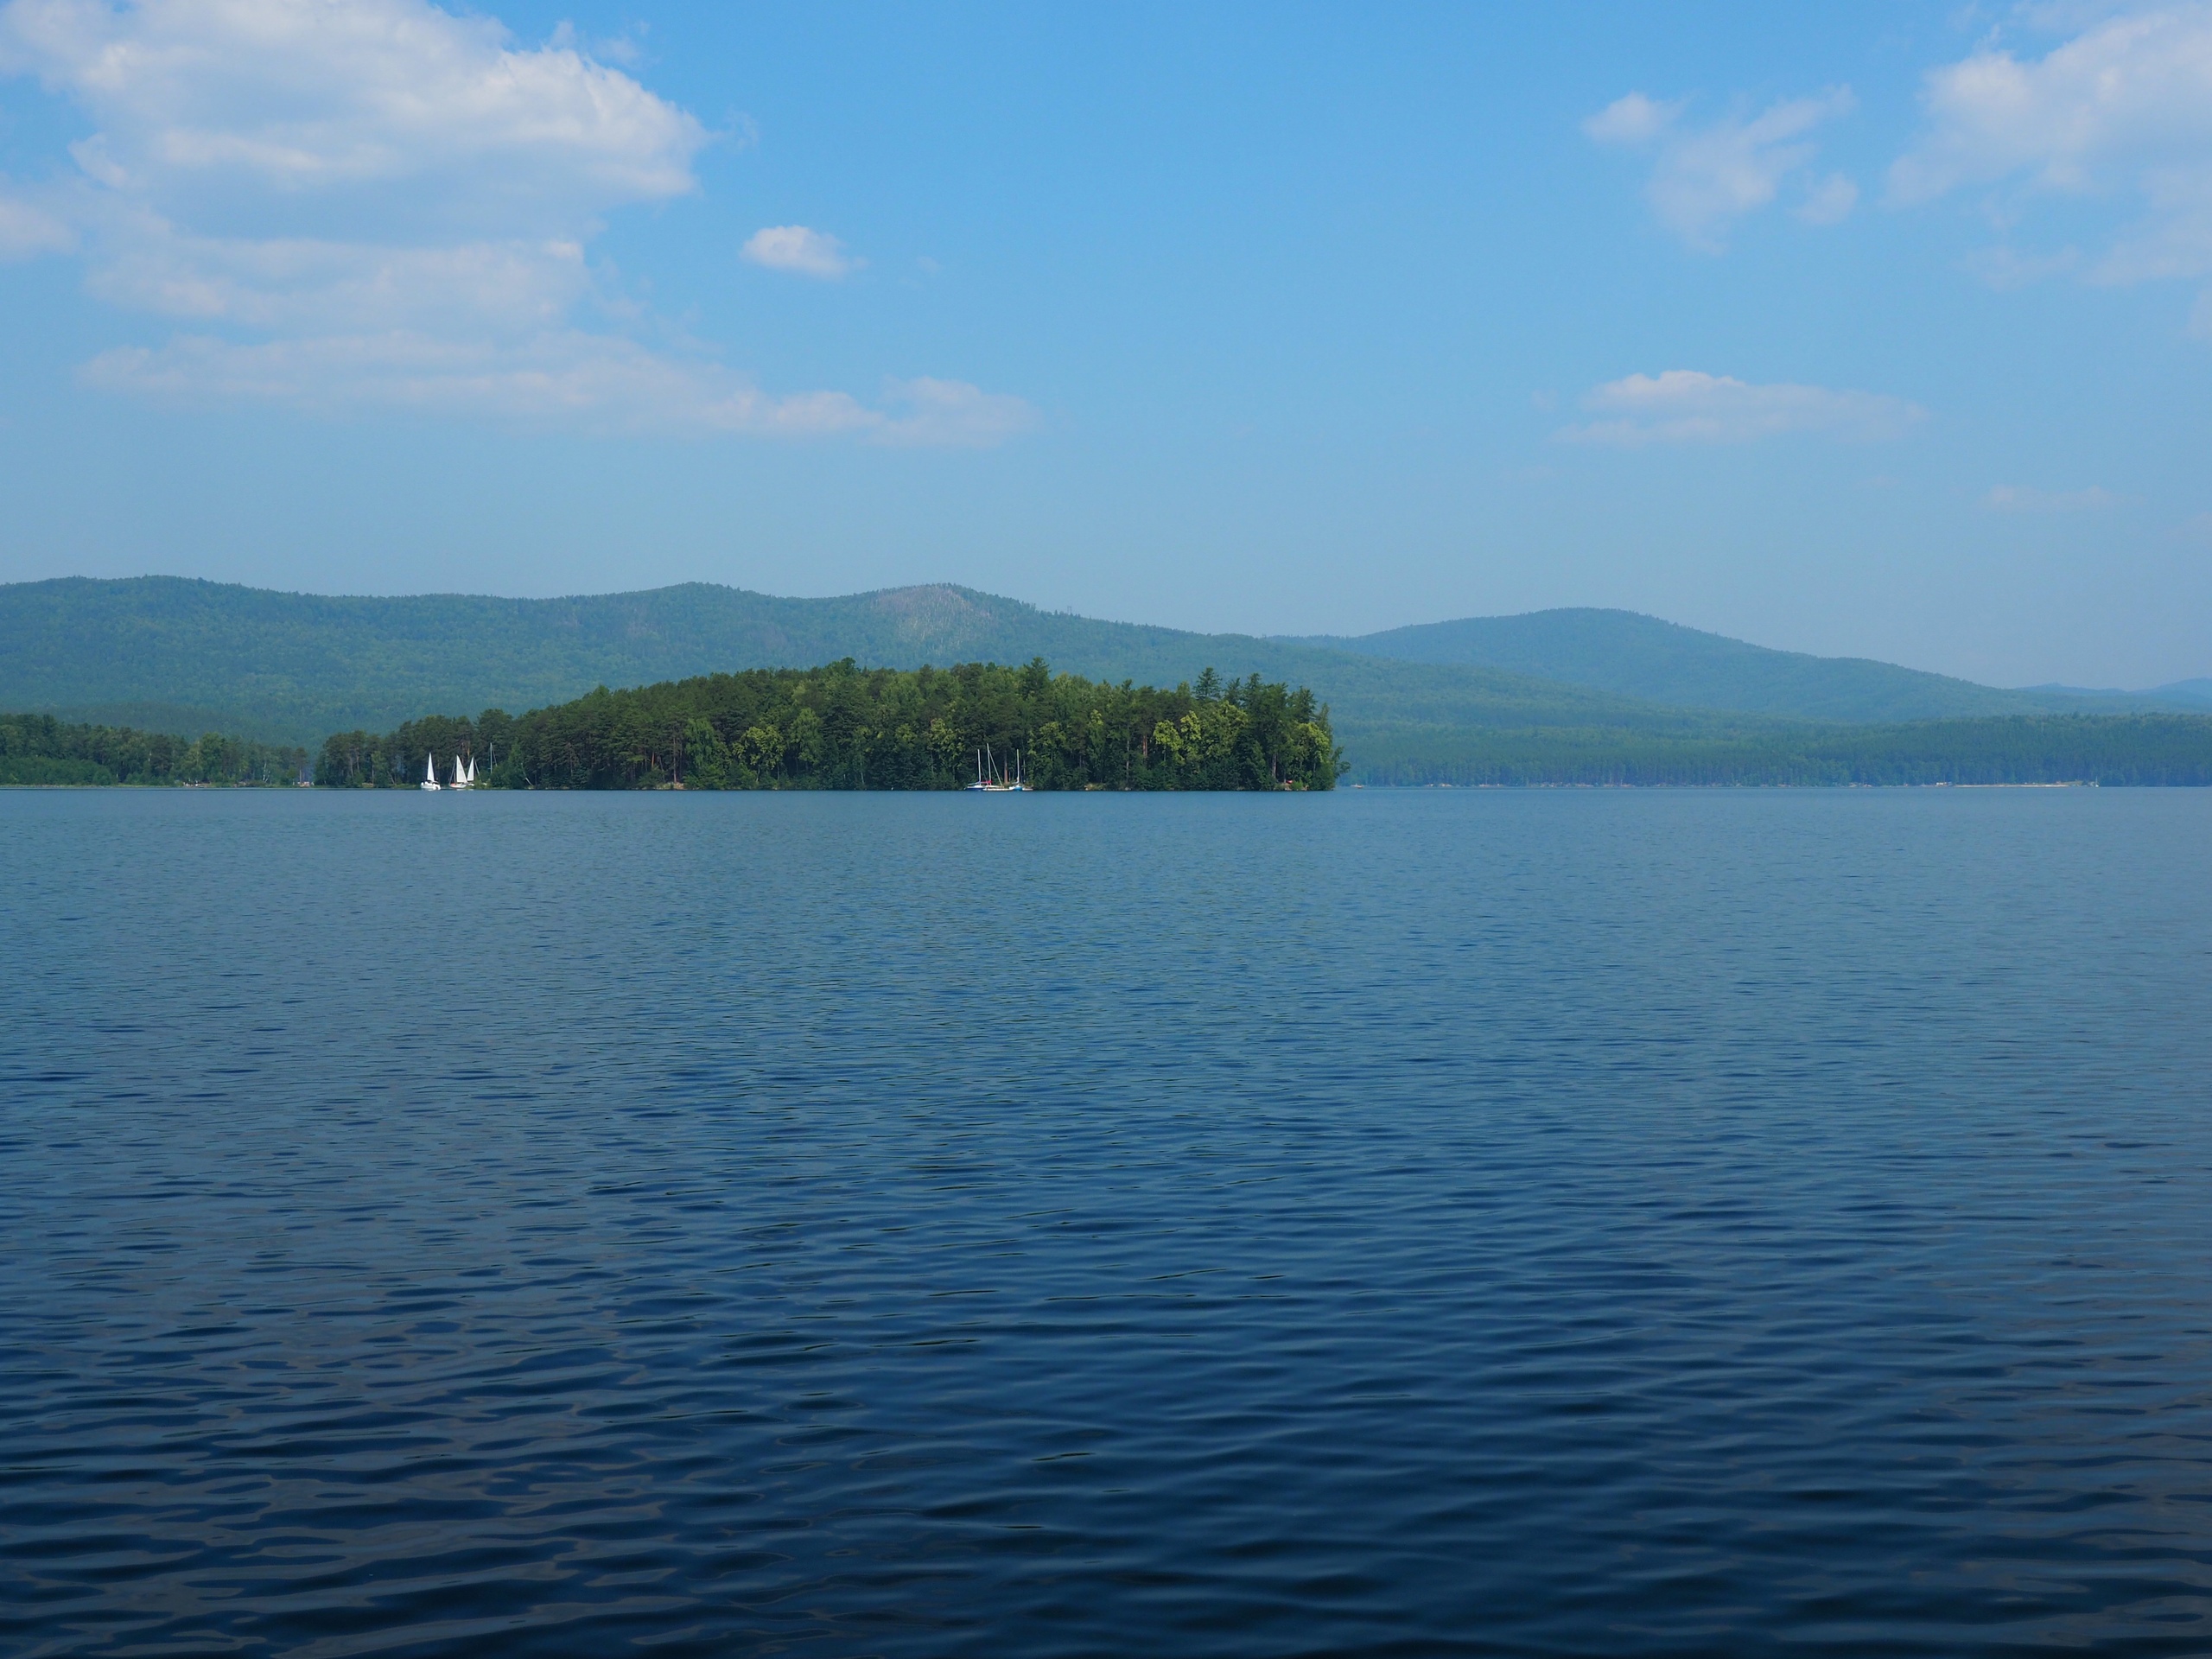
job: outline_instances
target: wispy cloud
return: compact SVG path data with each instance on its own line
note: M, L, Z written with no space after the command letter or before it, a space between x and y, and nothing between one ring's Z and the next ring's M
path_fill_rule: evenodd
M743 259L764 268L826 280L840 279L865 263L849 255L839 238L800 225L762 228L747 239L740 251Z
M1840 223L1854 209L1860 194L1857 183L1840 173L1832 175L1810 189L1803 202L1796 210L1797 217L1809 224L1824 226Z
M1010 395L988 393L968 383L926 378L886 380L882 398L889 411L870 434L877 442L900 446L991 447L1037 424L1037 413L1026 400Z
M617 428L718 429L754 435L817 435L848 431L880 418L842 393L818 393L770 398L739 377L670 358L617 337L565 329L515 340L458 339L450 334L399 329L373 334L315 336L248 344L207 335L182 335L159 349L123 348L104 353L84 368L90 385L159 398L273 401L333 412L364 408L409 409L528 419L579 418Z
M1962 261L1966 269L1995 289L2012 289L2058 275L2079 272L2084 262L2079 250L2070 245L2046 254L2024 254L2012 248L2002 245L1977 250Z
M1595 142L1627 145L1639 145L1653 142L1669 131L1687 106L1687 100L1661 101L1633 90L1583 122L1584 134Z
M97 356L81 372L87 385L159 400L274 402L331 413L385 409L585 425L592 429L799 439L847 435L893 446L989 447L1032 426L1035 412L1026 401L957 381L887 379L874 405L837 391L771 396L744 376L712 364L670 357L619 337L563 329L520 339L465 340L415 330L356 335L327 335L246 344L207 335L182 335L158 349L120 348Z
M1739 218L1774 203L1786 181L1806 170L1816 150L1807 137L1816 126L1855 107L1850 89L1839 87L1813 98L1778 101L1753 117L1727 117L1700 128L1685 124L1688 100L1667 102L1633 91L1583 122L1583 131L1596 143L1656 151L1646 197L1660 219L1693 247L1713 253L1723 251L1726 230ZM1811 186L1799 215L1815 224L1835 224L1848 214L1857 200L1857 187L1839 173Z
M1991 42L1963 60L1929 72L1923 89L1926 130L1889 170L1889 193L1898 203L1925 203L1965 188L2010 189L2014 212L2037 194L2084 199L2117 195L2135 204L2135 221L2117 232L2100 257L2041 261L2043 270L2076 269L2087 281L2114 284L2212 276L2212 3L2189 3L2103 12L2074 25L2079 31L2038 57ZM2037 270L2034 257L2003 269Z
M2001 485L1993 486L1984 498L1984 505L1994 512L2034 513L2086 512L2104 509L2119 504L2120 498L2099 486L2070 491L2051 492L2024 486Z
M0 179L0 262L33 258L42 254L72 251L77 245L77 234L63 219L23 197L10 194L7 181Z
M1604 384L1582 397L1582 407L1595 418L1560 429L1556 435L1566 441L1637 447L1657 443L1742 443L1792 433L1820 434L1843 440L1868 441L1897 437L1928 417L1924 410L1905 399L1870 392L1786 383L1762 385L1679 368L1652 376L1638 373Z
M851 435L883 442L988 443L1019 429L1027 404L954 381L891 382L871 401L830 391L771 395L690 343L653 345L652 318L612 287L589 251L607 213L695 193L694 159L714 135L565 29L540 47L518 44L498 22L416 0L7 0L0 5L0 73L33 74L87 112L96 130L69 148L70 171L31 191L0 181L0 258L79 251L91 294L123 309L175 319L191 329L161 347L109 352L86 366L88 383L158 398L256 398L314 409L378 407L761 435ZM784 267L823 276L852 268L834 238L789 226Z

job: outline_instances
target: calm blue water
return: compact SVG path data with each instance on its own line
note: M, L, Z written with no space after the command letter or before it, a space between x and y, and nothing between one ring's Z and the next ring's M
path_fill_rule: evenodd
M1343 793L1332 798L370 795L0 791L0 1649L12 1654L1545 1655L2207 1653L2212 1622L2212 791Z

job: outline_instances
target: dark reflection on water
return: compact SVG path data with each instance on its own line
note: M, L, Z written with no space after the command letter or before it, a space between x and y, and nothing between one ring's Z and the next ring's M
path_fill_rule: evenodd
M2212 796L2180 792L1344 795L1332 798L380 796L0 793L0 1648L18 1654L1224 1654L2201 1653L2212 1649Z

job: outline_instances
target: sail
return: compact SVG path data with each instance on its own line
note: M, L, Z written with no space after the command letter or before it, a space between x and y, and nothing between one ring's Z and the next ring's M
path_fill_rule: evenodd
M434 758L426 754L426 764L425 784L435 785L435 779Z

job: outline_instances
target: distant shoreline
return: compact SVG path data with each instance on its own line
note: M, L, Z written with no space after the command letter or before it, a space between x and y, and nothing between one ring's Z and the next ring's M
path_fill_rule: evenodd
M1348 790L1407 792L1447 791L1698 790L1915 790L1935 789L1984 790L2067 790L2110 787L2196 788L2212 786L2202 784L2105 785L2094 780L1985 782L1936 780L1885 783L1762 781L1702 783L1684 781L1640 783L1548 782L1459 784L1446 783L1401 785L1353 783L1342 786Z
M1787 782L1698 783L1694 782L1618 783L1540 782L1503 784L1351 784L1339 786L1347 791L1405 793L1423 792L1897 791L2060 791L2112 788L2189 790L2212 786L2191 783L2103 784L2094 780L2056 782L1936 782L1866 783ZM407 793L404 791L367 791L310 784L29 783L0 781L0 791L171 791L194 789L275 793L320 788L322 794ZM961 791L807 786L745 791L709 791L664 786L660 789L596 791L569 789L501 789L485 792L511 795L571 795L582 793L682 794L943 796ZM1094 787L1084 790L1037 791L1032 792L1071 795L1153 795L1198 793L1319 793L1327 791L1202 791Z

